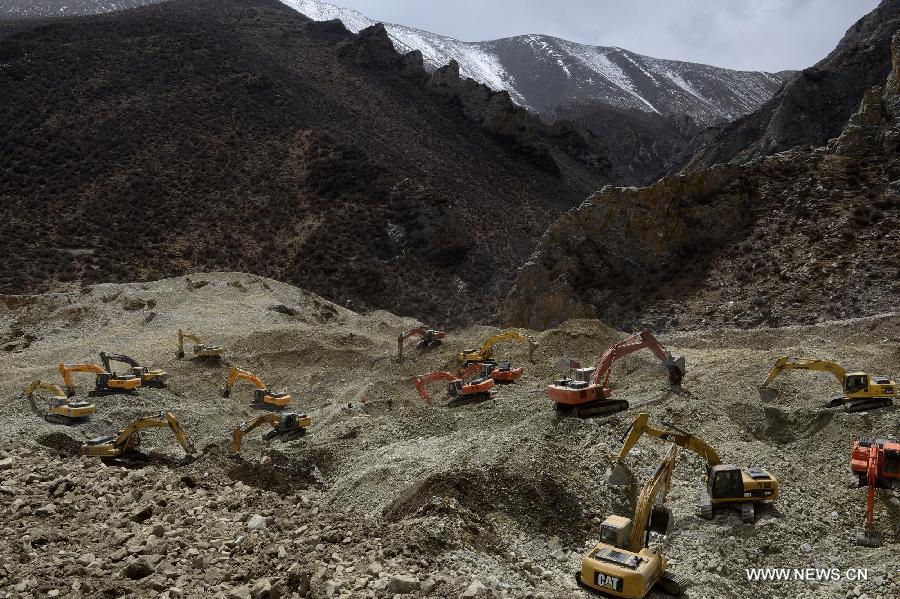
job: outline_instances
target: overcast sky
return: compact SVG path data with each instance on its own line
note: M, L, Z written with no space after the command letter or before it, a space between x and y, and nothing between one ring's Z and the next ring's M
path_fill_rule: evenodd
M589 44L620 47L655 57L690 61L737 69L774 71L804 68L817 62L831 51L850 25L878 5L878 0L452 0L324 0L328 3L354 8L372 19L415 27L467 41L477 41L530 33L541 33Z

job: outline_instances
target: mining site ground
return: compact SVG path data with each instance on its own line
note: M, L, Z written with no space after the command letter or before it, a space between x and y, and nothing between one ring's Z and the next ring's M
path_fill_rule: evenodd
M457 351L477 345L497 328L479 326L451 331L443 347L419 352L410 342L404 363L395 363L396 335L417 322L380 311L360 315L278 281L237 273L205 273L140 284L100 284L69 293L0 297L0 529L0 596L5 597L516 597L587 597L573 582L582 554L597 541L600 521L609 514L631 515L631 492L607 484L611 457L638 411L705 437L726 461L767 468L779 478L783 495L772 506L759 510L756 524L743 524L737 511L721 512L710 522L698 515L697 488L704 470L701 460L683 451L679 455L668 500L674 516L673 532L661 543L673 571L690 581L689 598L792 597L900 597L897 553L900 515L896 493L881 490L874 510L884 545L866 549L851 542L865 515L865 489L857 488L848 469L853 436L896 437L900 429L898 407L853 414L821 408L839 389L829 374L786 372L772 384L778 395L764 402L757 389L777 355L831 358L849 368L899 377L900 318L897 314L776 329L663 331L658 336L672 352L686 356L687 374L680 389L671 389L661 366L649 352L637 353L614 366L614 395L632 403L629 411L589 421L557 416L545 394L562 354L590 363L624 334L591 320L575 320L533 335L539 346L530 365L524 344L497 345L496 356L527 368L521 382L500 388L492 400L475 405L447 408L442 383L432 385L433 406L423 404L409 376L454 366ZM171 373L168 388L95 398L98 410L88 423L68 426L45 423L20 392L35 377L59 382L58 362L98 361L99 350L124 353ZM248 368L273 388L292 392L293 407L314 419L308 434L294 442L263 444L261 428L246 437L240 461L228 456L231 429L257 413L247 407L251 390L238 385L228 400L217 395L231 364ZM167 429L142 434L143 464L121 467L77 455L81 441L122 427L132 419L164 410L175 412L198 451L189 461ZM841 580L749 582L747 567L838 568ZM227 349L220 364L176 359L176 331L181 327ZM664 449L660 441L644 438L628 459L639 479L645 479ZM76 375L80 397L93 387L92 375ZM849 580L842 574L856 568L868 569L868 580Z

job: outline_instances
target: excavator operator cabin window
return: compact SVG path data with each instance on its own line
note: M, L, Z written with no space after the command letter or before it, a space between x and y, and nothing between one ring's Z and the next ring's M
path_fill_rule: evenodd
M849 376L847 383L847 392L853 392L858 391L866 388L868 383L866 375L857 375L855 376Z
M601 542L614 546L617 545L618 539L617 529L609 526L601 526L600 537Z

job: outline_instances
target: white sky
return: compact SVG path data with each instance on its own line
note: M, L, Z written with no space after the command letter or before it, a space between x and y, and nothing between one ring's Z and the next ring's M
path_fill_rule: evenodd
M655 57L696 62L737 69L774 71L805 68L825 57L854 22L877 6L878 0L457 0L449 1L413 0L324 0L330 3L356 9L372 19L410 26L468 41L476 41L532 33L547 34L586 44L620 47Z

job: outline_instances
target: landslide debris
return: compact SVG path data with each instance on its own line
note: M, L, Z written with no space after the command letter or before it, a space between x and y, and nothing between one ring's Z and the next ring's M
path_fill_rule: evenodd
M781 328L670 333L660 340L688 360L682 392L673 393L655 356L636 353L615 366L613 392L633 405L628 412L586 421L558 417L546 399L545 385L556 376L554 364L562 353L589 363L624 334L593 320L574 320L537 334L536 364L528 364L525 345L501 344L495 352L527 368L519 384L502 387L493 401L457 409L436 403L425 407L410 382L409 376L452 366L458 350L476 345L497 329L480 326L451 330L442 348L409 352L403 364L394 363L397 333L417 323L382 311L360 315L292 286L253 275L213 272L144 283L95 285L78 292L1 298L0 334L21 326L35 338L29 347L0 353L0 592L21 597L150 596L168 598L452 598L467 597L569 599L589 596L575 588L572 573L582 554L596 541L602 519L612 513L628 515L632 502L628 491L606 485L611 456L638 410L650 409L655 419L701 435L727 460L769 468L782 482L783 498L750 526L726 511L710 523L698 517L696 490L704 465L685 451L677 461L670 500L676 522L666 548L673 572L693 580L688 599L714 596L735 599L755 594L813 599L824 596L900 595L894 550L900 523L895 494L884 492L876 507L876 522L887 541L881 549L853 546L851 531L863 521L865 493L849 480L847 468L851 435L896 436L896 408L867 413L821 412L821 402L835 392L834 380L819 373L793 372L774 381L775 397L763 403L756 390L777 355L813 355L895 377L900 350L900 316L891 316ZM95 359L101 349L128 353L171 373L167 389L141 389L137 395L97 397L98 411L89 422L69 427L49 424L31 412L20 391L35 377L52 379L59 360ZM273 386L288 390L314 422L306 436L289 444L262 442L260 430L245 437L240 461L227 457L231 428L250 417L248 389L237 389L228 400L217 394L231 364L251 368ZM146 431L140 448L151 458L127 468L77 456L74 449L82 440L118 429L133 418L163 409L175 412L200 454L190 463L167 431ZM749 583L746 567L869 567L868 581ZM227 350L220 365L175 359L177 328L187 328ZM663 447L644 439L628 458L637 476L648 476ZM127 307L135 299L154 304L155 319ZM90 377L76 380L80 396L94 384Z

